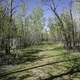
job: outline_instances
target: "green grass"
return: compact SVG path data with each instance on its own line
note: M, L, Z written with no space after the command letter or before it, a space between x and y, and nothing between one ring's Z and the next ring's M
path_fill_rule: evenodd
M73 58L75 54L75 53L70 54L72 55L67 54L67 51L65 50L64 49L62 45L63 44L44 44L42 45L34 46L27 48L19 50L17 50L11 54L16 54L17 59L16 57L14 60L15 64L3 65L0 66L0 80L41 80L38 78L42 78L42 79L50 76L50 74L55 75L62 73L69 69L70 65L71 66L70 62L58 63L54 64L56 62L62 61ZM73 80L78 80L78 78L73 78ZM54 63L49 65L45 65L50 63ZM66 76L63 77L64 79L65 80ZM40 67L39 67L40 65L44 65ZM73 57L69 57L71 56L73 55ZM33 69L28 69L31 68ZM1 76L2 74L2 78ZM68 76L66 77L68 78ZM70 79L66 79L68 80Z

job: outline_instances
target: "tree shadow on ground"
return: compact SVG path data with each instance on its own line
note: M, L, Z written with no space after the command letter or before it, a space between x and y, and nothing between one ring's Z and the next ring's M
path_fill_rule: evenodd
M14 71L0 75L0 79L2 77L8 76L10 79L11 78L13 77L9 77L9 75L16 74L14 73L19 73L25 71L26 71L37 68L42 67L49 65L53 65L54 64L66 62L71 61L77 61L75 60L80 59L80 57L76 58L75 58L67 60L63 60L55 62L53 62L41 65L37 66L34 66L30 68L18 70L16 71ZM73 66L68 72L63 73L56 75L48 77L50 78L43 79L46 80L52 80L57 78L58 77L65 76L63 75L71 74L72 72L72 74L77 72L80 71L80 70L75 71L78 67ZM23 77L27 78L27 74L25 75L24 75L20 77L19 76L19 80L21 80L25 78ZM29 74L28 76L30 76ZM6 80L7 80L7 79L6 78ZM13 79L13 80L14 80L15 79Z
M68 70L63 73L62 73L55 75L50 74L50 77L49 77L41 80L59 80L57 79L62 80L73 80L72 77L73 79L75 75L74 74L80 73L80 68L75 67L77 68L72 68ZM67 74L67 79L65 79L64 75L65 77ZM62 78L64 79L59 79ZM79 66L79 65L78 64L78 66Z
M8 75L8 76L1 77L0 80L16 80L16 76L12 76ZM4 74L5 72L6 74L6 69L4 69L1 65L0 67L0 75Z
M9 75L1 78L0 80L23 80L28 78L32 76L33 75L31 75L27 73L25 74L23 74L19 76L15 75L16 76L12 75Z
M0 65L7 65L12 64L10 65L20 64L28 62L33 62L39 59L40 57L38 55L39 52L43 50L35 49L34 50L30 50L26 51L28 50L23 51L22 50L20 54L18 53L19 54L15 53L11 54L0 53Z
M2 66L6 65L4 66L8 65L12 65L23 64L29 62L33 62L40 59L40 57L38 55L39 52L43 50L36 49L32 50L34 49L30 50L27 50L23 51L19 54L20 53L16 54L18 53L14 54L6 54L3 52L4 53L0 53L0 76L4 74L4 72L5 74L7 69L4 67ZM17 77L13 75L13 76L8 75L8 76L1 77L1 79L0 80L17 80ZM25 74L27 75L24 75L20 77L19 76L19 80L21 80L28 77L30 75Z
M56 47L51 50L54 50L59 51L60 50L64 50L64 48L60 46L58 47Z
M28 78L32 76L31 74L24 74L20 76L18 80L23 80Z
M16 76L9 76L11 77L7 77L3 80L7 79L5 80L17 80Z
M44 58L44 56L38 56L39 51L40 52L47 51L51 51L55 50L58 51L63 50L63 47L55 47L57 48L49 49L44 49L46 50L40 49L35 48L37 49L31 49L29 50L23 49L18 52L17 51L16 49L13 53L10 54L0 53L0 65L10 65L11 64L12 65L21 64L29 62L33 62L38 60ZM57 56L58 56L58 55L57 54ZM60 55L59 54L59 56L60 56ZM52 55L52 57L53 57L53 56Z

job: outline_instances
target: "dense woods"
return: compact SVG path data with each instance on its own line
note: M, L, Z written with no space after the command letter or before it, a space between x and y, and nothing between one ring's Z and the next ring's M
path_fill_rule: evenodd
M32 1L26 0L18 0L18 2L15 0L0 0L0 80L79 80L80 78L80 33L80 1L78 0L68 0L68 2L65 0L38 0L39 2ZM41 5L39 6L38 7L38 2ZM31 10L28 10L29 6ZM49 10L49 13L46 12ZM35 7L32 6L34 5ZM29 79L27 78L30 77ZM13 66L14 64L14 68Z

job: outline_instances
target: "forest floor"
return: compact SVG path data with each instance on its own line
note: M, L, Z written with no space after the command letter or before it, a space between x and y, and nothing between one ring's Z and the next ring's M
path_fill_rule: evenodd
M73 64L72 65L69 61L68 63L68 59L74 58L76 57L71 57L69 53L65 50L63 48L61 44L43 44L45 45L41 45L29 47L27 48L14 51L12 54L16 54L20 57L18 59L14 59L15 63L16 64L12 64L2 65L0 67L0 80L40 80L50 77L51 75L55 75L54 76L58 74L60 74L66 72ZM59 77L53 80L70 80L69 77L69 75L65 75L66 76L62 76L60 79ZM78 73L77 77L73 76L75 77L71 80L80 80L80 75ZM73 56L74 55L76 54L71 52ZM79 52L77 52L75 53L79 55Z

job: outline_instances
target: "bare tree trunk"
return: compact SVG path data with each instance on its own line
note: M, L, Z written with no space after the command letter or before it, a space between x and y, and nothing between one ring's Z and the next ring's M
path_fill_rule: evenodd
M9 32L6 42L6 46L5 50L6 54L10 54L10 42L11 44L10 37L11 39L10 33L10 29L9 27ZM15 0L11 0L10 5L10 21L9 21L11 25L10 27L12 27L13 24L12 23L13 9L13 1Z
M72 10L70 8L70 13L72 24L72 47L74 50L75 46L75 34L73 21Z
M56 11L56 7L54 1L52 0L52 5L50 5L50 7L53 12L57 18L59 20L62 31L62 34L64 38L65 39L61 39L65 42L64 43L65 48L68 48L68 43L69 45L68 40L66 33L64 29L64 25L62 20ZM50 1L51 0L49 0L49 1Z

